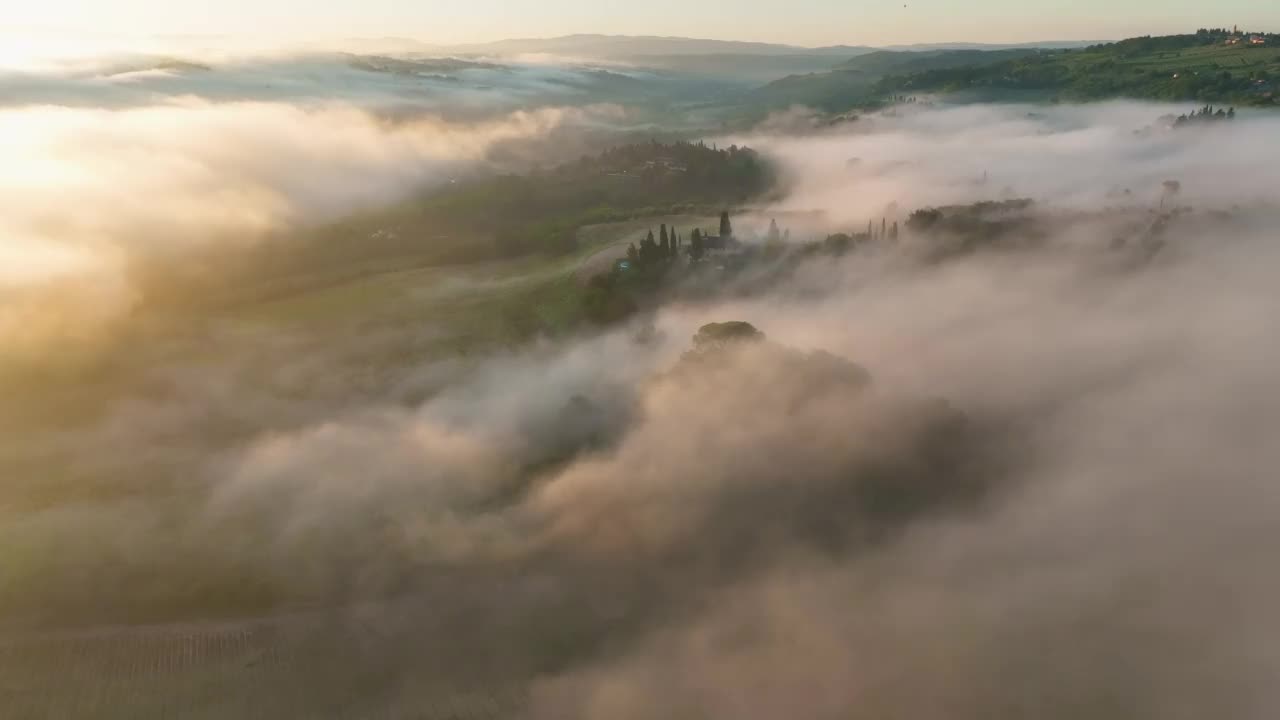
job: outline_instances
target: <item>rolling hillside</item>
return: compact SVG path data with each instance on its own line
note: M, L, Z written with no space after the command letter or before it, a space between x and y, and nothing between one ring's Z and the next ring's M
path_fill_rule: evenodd
M1032 93L1049 100L1080 101L1125 98L1171 101L1191 101L1254 106L1277 105L1276 84L1280 79L1280 35L1259 36L1258 44L1247 42L1253 35L1244 34L1245 41L1228 44L1232 37L1224 31L1202 31L1196 34L1153 38L1144 37L1077 50L1047 51L991 64L974 64L893 74L876 85L877 97L924 93L967 93L973 100L1000 100L1019 93Z
M1226 30L1204 30L1195 34L1137 38L1080 48L943 49L912 51L879 51L859 55L826 72L793 75L767 84L748 95L742 102L742 115L757 116L797 104L832 113L879 105L897 96L944 95L963 101L1088 101L1121 98L1260 106L1276 105L1280 70L1280 35L1244 33L1234 36Z
M732 41L679 37L585 34L561 36L562 37L510 39L487 43L435 47L430 50L468 54L501 55L541 53L597 58L614 58L626 56L743 54L760 55L791 55L804 54L846 58L861 53L870 52L872 48L846 45L810 48L774 43Z
M958 50L897 51L878 51L852 58L828 72L789 76L760 88L749 96L746 103L757 109L776 109L796 105L804 105L831 112L840 112L875 100L881 94L879 83L889 75L907 75L924 71L965 67L982 67L1008 60L1036 55L1040 50L1030 49L987 50L962 49Z

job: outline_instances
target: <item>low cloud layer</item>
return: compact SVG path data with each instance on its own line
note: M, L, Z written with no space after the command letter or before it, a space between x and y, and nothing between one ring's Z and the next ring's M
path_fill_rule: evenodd
M1265 554L1279 540L1272 435L1280 410L1272 376L1280 354L1274 274L1275 193L1265 151L1242 152L1272 120L1243 118L1225 127L1144 137L1133 133L1165 111L1148 105L1042 109L964 108L882 119L813 138L751 138L793 171L793 194L781 207L824 211L832 225L862 223L892 202L902 209L988 198L1005 184L1038 201L1035 243L991 249L980 244L942 260L927 250L949 239L907 231L897 245L799 265L785 283L751 296L665 306L647 327L461 364L413 355L379 385L337 359L377 340L372 333L301 341L227 338L207 367L154 367L129 395L83 426L39 437L62 476L93 478L110 503L41 507L36 473L24 474L23 517L4 525L0 545L30 552L3 601L27 613L183 612L185 601L321 603L350 608L353 655L384 678L380 699L397 698L422 681L516 683L527 690L526 716L547 719L951 717L1270 718L1276 706L1278 576ZM1139 194L1176 177L1186 188L1170 205L1198 205L1169 223L1158 250L1113 241L1119 227L1156 223L1160 196ZM689 339L705 321L749 320L769 338L708 348ZM179 488L199 502L161 501L163 513L135 488Z
M0 110L0 144L6 159L0 177L0 289L7 300L0 312L0 347L38 347L88 333L129 309L139 294L129 278L132 263L159 256L180 264L189 250L242 249L276 233L331 221L357 210L389 204L463 174L494 166L489 153L501 146L552 144L555 132L613 121L621 112L616 106L520 111L479 122L451 122L429 114L392 121L352 104L328 104L315 107L259 102L216 103L186 100L117 110L55 107Z
M619 100L631 99L648 80L588 66L543 63L494 63L443 58L407 59L328 52L233 53L197 50L181 56L129 53L54 56L34 65L12 66L0 55L0 148L7 160L0 172L0 286L7 302L0 319L0 347L42 325L57 306L60 325L85 326L111 314L104 307L128 308L138 294L126 276L129 264L150 253L171 254L212 242L239 247L285 229L326 222L365 208L383 206L473 171L522 170L533 164L575 157L599 137L630 122ZM70 277L96 286L82 307L85 319L67 316L74 303L63 286L47 284Z
M591 104L655 91L679 89L680 82L648 71L610 63L554 57L500 58L467 58L370 54L317 50L229 51L189 47L162 52L108 52L50 57L41 62L12 65L0 54L0 108L51 105L117 108L147 106L170 99L195 98L211 102L278 102L303 105L346 103L383 110L425 110L454 119L481 119L526 108Z
M864 261L838 270L844 284L871 264L857 289L821 302L749 303L719 310L721 316L748 317L795 343L817 343L862 360L882 384L943 394L967 415L975 435L1013 466L982 466L981 477L998 488L981 510L912 522L904 534L873 548L831 555L803 544L799 530L769 547L794 551L772 563L758 558L758 573L700 601L693 615L660 627L624 654L541 685L542 717L860 717L1033 715L1039 717L1175 717L1213 714L1264 718L1277 701L1265 678L1276 671L1276 627L1268 608L1280 585L1264 558L1280 496L1269 479L1276 459L1262 440L1280 408L1267 380L1278 337L1267 273L1249 267L1275 254L1264 238L1229 240L1134 272L1110 273L1091 251L1073 256L975 257L906 277ZM826 453L788 459L804 443L788 437L791 418L770 433L771 482L786 485ZM847 413L805 437L832 437L852 449L869 436ZM962 477L967 465L954 461L928 475L932 494ZM709 454L698 455L693 483L714 475ZM688 554L707 542L705 523L687 539ZM751 422L735 411L724 416L726 433ZM787 505L766 504L770 521L789 512ZM683 503L669 518L690 512Z
M1162 116L1189 113L1195 106L1110 103L1097 105L1052 107L1025 105L930 107L910 105L802 136L765 132L730 138L780 159L794 186L785 210L826 210L835 222L853 224L882 216L895 206L900 214L923 206L965 203L1009 197L1029 197L1045 203L1079 209L1160 202L1163 181L1176 179L1193 202L1221 207L1275 201L1273 189L1280 181L1280 153L1269 140L1280 123L1272 114L1243 111L1230 125L1173 129L1163 127Z

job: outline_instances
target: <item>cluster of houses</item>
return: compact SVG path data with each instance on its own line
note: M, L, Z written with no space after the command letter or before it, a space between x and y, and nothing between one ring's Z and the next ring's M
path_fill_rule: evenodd
M1226 45L1233 46L1239 45L1260 46L1267 44L1267 39L1264 35L1254 34L1246 35L1240 32L1237 25L1233 30L1231 34L1225 42Z

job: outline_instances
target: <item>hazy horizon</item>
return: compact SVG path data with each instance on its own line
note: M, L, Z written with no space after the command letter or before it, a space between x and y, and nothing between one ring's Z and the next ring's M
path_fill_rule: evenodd
M0 32L0 628L0 719L651 720L1002 720L1272 720L1280 703L1279 572L1267 561L1280 536L1279 429L1280 243L1280 6L1047 0L743 3L731 8L660 0L617 7L577 0L305 4L300 0L227 0L203 9L189 0L49 0L10 11Z
M1190 32L1200 27L1239 26L1260 29L1280 27L1280 7L1267 8L1244 0L1232 0L1212 8L1185 0L1164 3L1136 2L1121 8L1098 0L1071 3L1061 0L1029 4L998 0L965 3L958 0L873 4L843 4L828 0L805 0L784 6L754 1L736 5L729 16L721 7L707 3L677 3L665 0L629 7L601 7L583 0L552 0L545 2L483 0L459 5L416 4L403 0L373 0L364 4L309 5L297 0L235 0L212 7L189 2L78 0L53 0L10 9L6 19L10 34L152 37L159 36L232 36L258 44L289 44L351 38L396 37L438 45L481 43L513 38L545 38L582 34L680 37L774 43L810 47L837 45L882 45L973 42L1001 44L1087 40Z

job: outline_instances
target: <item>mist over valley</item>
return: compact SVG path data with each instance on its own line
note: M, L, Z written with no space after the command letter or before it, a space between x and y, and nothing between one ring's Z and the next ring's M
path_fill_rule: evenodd
M234 51L203 44L14 63L0 70L0 623L0 712L6 718L472 717L607 720L662 718L1272 718L1276 705L1278 575L1264 556L1280 538L1274 430L1280 420L1280 298L1274 289L1280 207L1280 122L1271 88L1275 35L1222 30L1110 43L875 48L586 35L463 45L387 40ZM1127 81L1087 92L1075 70L1109 61ZM1189 84L1151 75L1153 62L1206 77Z

